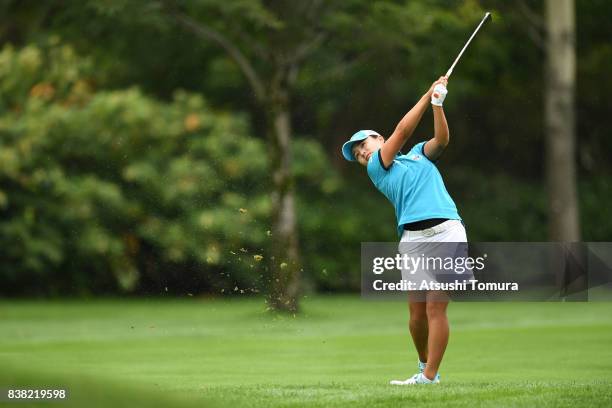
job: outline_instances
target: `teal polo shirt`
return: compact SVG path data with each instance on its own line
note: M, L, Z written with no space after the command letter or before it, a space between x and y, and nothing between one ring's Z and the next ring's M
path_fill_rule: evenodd
M406 155L398 154L390 166L385 169L379 150L371 155L367 164L367 171L370 178L378 190L382 192L393 205L395 209L398 233L401 238L404 224L432 218L443 218L461 220L455 204L446 189L440 173L435 164L426 157L423 150L425 142L417 143Z

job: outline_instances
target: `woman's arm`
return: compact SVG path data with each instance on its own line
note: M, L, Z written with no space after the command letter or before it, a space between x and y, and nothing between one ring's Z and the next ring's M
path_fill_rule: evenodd
M436 106L432 106L434 119L434 137L425 143L423 150L426 156L432 161L437 160L445 149L449 142L449 129L442 106Z
M441 83L446 83L446 78L442 77L434 82L430 88L420 99L410 111L400 120L393 133L385 142L381 150L381 156L383 163L386 167L390 166L396 155L411 136L419 123L430 102L432 92L436 84Z

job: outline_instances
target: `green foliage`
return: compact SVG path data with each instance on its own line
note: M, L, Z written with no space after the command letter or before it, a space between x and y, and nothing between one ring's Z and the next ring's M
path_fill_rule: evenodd
M405 1L279 2L202 0L195 2L112 0L108 1L26 2L8 0L0 5L0 244L0 292L16 294L16 287L31 293L148 292L240 292L260 289L266 278L270 202L265 123L240 70L217 44L199 39L172 20L171 11L178 10L227 36L268 80L276 74L268 68L320 34L323 39L301 63L291 100L294 134L294 170L298 195L300 238L305 277L315 289L340 290L359 288L359 261L355 255L362 240L396 241L393 209L371 185L362 168L345 166L338 154L341 143L357 128L376 128L386 136L432 80L446 70L485 9L493 11L494 20L469 48L450 81L446 110L451 129L451 144L440 164L448 189L456 200L472 240L545 240L547 220L543 173L543 52L532 39L529 20L516 4L494 0L446 1ZM604 118L610 110L610 81L605 80L611 54L609 1L576 2L577 29L577 117L581 218L584 240L609 240L611 228L604 203L610 202L610 137ZM414 137L420 141L432 134L429 112ZM541 1L526 1L537 13L541 13Z
M294 171L299 181L298 188L299 206L298 210L305 277L307 284L319 290L354 291L360 287L360 259L357 255L362 241L392 241L396 239L393 209L383 196L374 191L367 178L363 168L355 169L361 176L356 175L353 180L344 180L331 168L320 144L308 139L297 139L295 145L296 166Z
M588 241L610 242L612 234L612 211L610 206L606 204L612 199L612 180L609 178L603 178L587 179L583 180L578 186L579 194L579 203L581 210L581 216L580 221L583 228L583 240Z
M546 191L541 188L541 184L533 181L523 180L500 173L483 174L470 168L462 167L446 171L446 183L449 190L456 201L461 215L465 222L469 241L515 241L522 242L547 240L547 222Z
M265 149L261 140L248 136L249 129L243 117L211 110L201 97L178 91L170 103L162 103L145 95L136 88L111 91L97 90L89 77L91 62L75 54L70 47L53 40L48 46L17 49L7 45L0 55L2 63L14 67L0 76L0 84L5 90L0 126L0 205L3 220L0 224L0 243L6 251L0 260L5 293L16 294L15 287L33 293L53 294L168 290L181 293L211 290L219 293L260 291L266 275L265 259L270 238L269 225L268 166ZM294 173L305 203L312 197L322 197L317 202L338 197L342 181L329 165L319 143L302 138L295 143ZM303 206L306 236L314 236L330 214L319 211L317 206ZM325 262L326 254L307 262L308 269ZM324 252L332 257L331 249L346 253L346 247L335 246ZM46 75L48 71L65 75ZM319 276L306 272L317 281Z
M265 194L267 163L262 143L247 136L248 129L243 118L211 110L200 97L178 91L171 103L158 103L135 88L115 91L96 91L87 81L88 61L79 59L68 45L52 44L48 48L28 47L18 50L8 46L0 54L1 66L10 66L0 77L3 94L3 112L0 124L0 204L1 208L0 243L4 249L0 267L8 281L3 290L13 285L41 293L141 289L148 282L170 286L175 283L165 274L195 265L191 278L196 279L230 270L239 275L253 275L252 262L235 262L230 252L265 247L265 221L270 203ZM194 291L214 281L230 286L226 281L209 279L205 282L190 284ZM244 277L236 279L252 283L255 279Z

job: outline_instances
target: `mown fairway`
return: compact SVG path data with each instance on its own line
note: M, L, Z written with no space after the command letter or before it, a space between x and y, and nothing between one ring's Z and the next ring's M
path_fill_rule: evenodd
M183 407L228 405L233 406L408 406L568 406L612 406L612 303L454 303L450 307L452 329L450 345L441 372L443 382L440 386L415 388L388 386L389 379L410 377L415 371L415 357L407 329L407 307L404 303L364 301L356 297L334 297L305 298L302 314L295 317L275 317L265 312L263 299L217 300L190 298L183 300L110 300L50 302L0 301L0 387L17 386L43 388L62 386L70 389L69 400L52 406L132 407L136 406Z

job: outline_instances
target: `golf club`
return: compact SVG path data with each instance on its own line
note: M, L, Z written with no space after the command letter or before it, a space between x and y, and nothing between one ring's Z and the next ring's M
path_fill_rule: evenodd
M450 68L448 70L446 73L446 77L450 77L452 73L454 68L458 62L464 52L483 24L487 21L491 19L491 15L490 12L486 12L485 15L473 33L468 40L463 48L460 52Z

